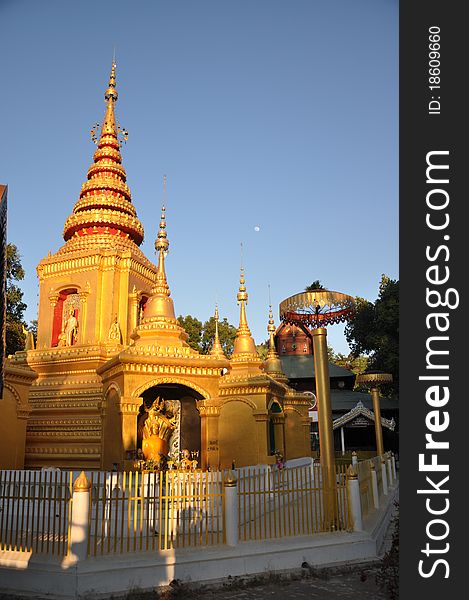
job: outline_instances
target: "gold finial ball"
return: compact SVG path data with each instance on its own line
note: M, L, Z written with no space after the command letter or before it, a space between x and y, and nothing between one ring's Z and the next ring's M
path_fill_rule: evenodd
M81 472L77 479L75 480L73 488L75 492L79 492L88 491L91 487L91 483L86 476L86 475L83 470Z
M117 101L118 97L118 93L116 89L112 87L109 87L106 91L105 96L105 100L108 101L112 98L113 102Z
M169 242L166 237L166 234L167 233L163 232L164 236L159 233L155 242L155 250L158 251L163 250L161 251L167 252L167 251L169 247Z
M226 487L235 487L237 484L237 478L236 474L231 470L230 468L224 481L225 488Z

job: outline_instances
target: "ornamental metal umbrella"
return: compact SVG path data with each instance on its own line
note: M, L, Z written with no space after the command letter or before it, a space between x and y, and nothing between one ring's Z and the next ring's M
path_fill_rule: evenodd
M280 319L285 323L306 327L310 330L313 340L314 362L318 411L320 457L323 474L324 504L324 524L326 529L336 529L338 524L338 512L336 488L336 478L335 461L329 373L327 354L327 333L326 326L347 321L352 317L355 311L355 302L353 297L339 292L322 289L317 289L293 295L280 303Z

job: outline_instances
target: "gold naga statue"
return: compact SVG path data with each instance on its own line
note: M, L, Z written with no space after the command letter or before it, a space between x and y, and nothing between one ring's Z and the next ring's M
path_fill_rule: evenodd
M141 440L142 446L142 452L145 460L149 460L160 461L162 457L168 455L168 443L175 428L177 419L173 414L165 409L165 402L163 398L157 397L149 408L143 407L147 415L139 427L138 435Z

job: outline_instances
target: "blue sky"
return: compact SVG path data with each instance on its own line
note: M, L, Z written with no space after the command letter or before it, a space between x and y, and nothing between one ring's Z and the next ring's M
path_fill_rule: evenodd
M19 249L27 275L23 285L27 321L36 318L38 297L35 267L42 257L62 246L62 228L76 201L95 149L88 132L105 114L104 96L115 46L117 62L117 118L130 134L122 154L135 206L146 231L142 251L151 259L163 195L162 176L167 175L167 219L170 248L166 270L177 313L208 319L217 300L221 314L237 325L236 291L239 283L240 241L244 247L249 323L257 343L267 338L268 284L278 324L278 303L318 278L330 289L376 300L381 273L398 278L398 4L396 0L271 0L63 1L1 0L0 7L2 30L0 55L2 138L0 146L0 181L9 185L8 237ZM336 351L349 352L341 325L329 328L329 341Z

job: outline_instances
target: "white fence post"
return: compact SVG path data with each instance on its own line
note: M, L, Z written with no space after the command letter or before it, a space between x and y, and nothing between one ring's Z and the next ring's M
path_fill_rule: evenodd
M393 484L393 476L391 462L390 456L388 455L386 459L387 468L387 472L389 484L390 488Z
M349 506L353 529L355 531L363 531L361 503L359 484L357 471L350 465L347 470L347 486L349 502Z
M90 492L91 484L83 470L76 480L75 479L73 490L70 539L71 559L77 562L87 558L89 529L89 518Z
M387 463L386 461L383 457L381 460L382 478L383 494L386 495L388 494L387 472Z
M396 469L395 456L393 452L391 455L391 463L392 467L393 475L395 482L397 479L397 474Z
M377 509L379 508L379 496L378 483L376 470L375 465L373 462L371 465L371 482L373 498L374 508Z
M228 546L237 546L239 534L238 533L239 520L238 511L238 500L237 479L235 474L230 470L224 482L224 489L225 527L225 541Z

